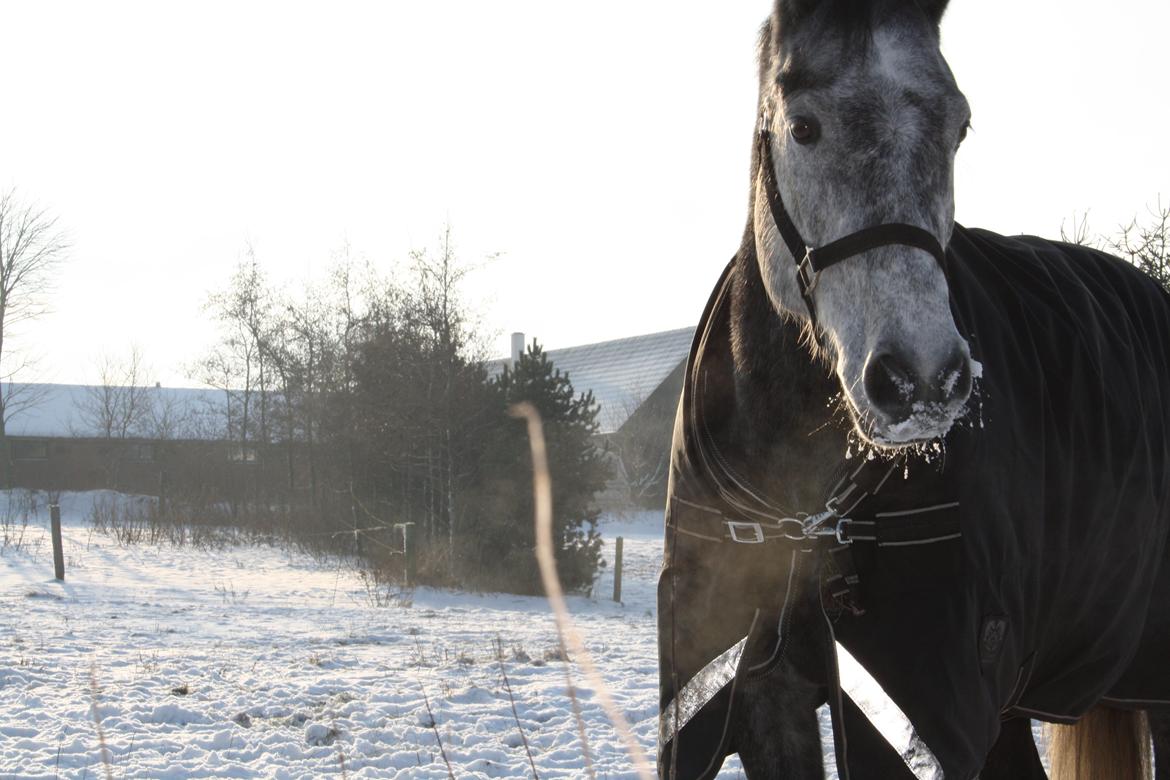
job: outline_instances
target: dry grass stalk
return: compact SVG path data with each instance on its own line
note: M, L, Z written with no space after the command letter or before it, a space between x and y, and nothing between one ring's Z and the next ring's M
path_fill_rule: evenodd
M588 680L594 687L602 706L622 741L640 780L654 780L649 768L650 763L637 743L625 718L613 700L608 687L596 668L569 614L557 572L552 535L552 511L551 484L541 418L535 407L528 403L521 403L512 407L511 414L526 419L533 461L536 538L536 555L544 587L555 617L558 634L563 649L566 644L579 661Z
M496 645L496 655L505 687L508 694L513 714L533 775L534 780L540 780L536 769L531 751L522 725L519 718L513 693L503 662L503 647L501 638L497 634Z
M91 712L94 721L100 749L99 756L104 769L107 780L113 780L111 761L105 738L98 707L98 688L96 674L96 664L91 663L90 674Z
M434 716L425 687L420 679L417 679L419 686L424 698L424 702L430 724L436 738L440 751L442 757L446 766L450 780L455 780L455 776L447 756L445 750L441 737L437 728L437 722Z
M336 718L331 718L331 727L333 731L337 736L335 740L340 768L341 776L341 780L347 780L347 771L344 751L342 747L342 741L340 738L341 731L337 728Z

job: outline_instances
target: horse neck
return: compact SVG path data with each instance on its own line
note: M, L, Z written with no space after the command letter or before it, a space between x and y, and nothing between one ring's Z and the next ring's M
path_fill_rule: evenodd
M767 482L783 482L779 491L769 491L801 503L819 500L822 478L840 465L847 446L847 429L832 400L840 393L836 380L802 341L800 325L777 314L767 295L756 257L753 232L750 225L733 267L730 306L730 344L734 371L735 416L729 431L746 457L742 467Z

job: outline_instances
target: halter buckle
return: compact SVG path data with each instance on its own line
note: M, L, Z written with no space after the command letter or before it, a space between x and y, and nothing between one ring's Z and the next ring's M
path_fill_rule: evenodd
M806 298L810 296L814 290L818 282L820 272L813 267L813 258L815 250L812 246L806 246L805 256L800 260L797 266L797 274L798 282L802 289L802 293Z

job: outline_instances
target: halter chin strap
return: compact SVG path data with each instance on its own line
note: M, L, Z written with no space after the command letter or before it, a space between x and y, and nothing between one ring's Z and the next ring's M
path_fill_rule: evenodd
M766 117L761 117L758 137L760 165L764 168L764 183L771 214L778 230L796 263L796 275L801 294L805 301L815 330L817 324L813 295L821 271L855 255L883 246L896 245L910 246L930 253L946 272L946 252L934 235L922 228L904 223L887 223L868 227L816 248L805 242L785 208L778 188L771 150L771 136Z

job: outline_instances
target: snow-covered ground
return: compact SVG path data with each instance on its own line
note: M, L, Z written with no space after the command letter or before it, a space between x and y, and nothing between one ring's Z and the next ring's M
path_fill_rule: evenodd
M540 777L583 777L587 771L551 616L543 599L416 589L411 600L378 599L346 564L261 545L212 550L170 546L123 545L89 526L93 493L62 497L66 581L54 581L46 510L34 515L22 548L0 554L0 778L147 777L448 777L439 741L456 778L524 777L532 774L497 658L497 638L521 726ZM571 597L570 606L587 645L648 756L656 740L657 663L654 583L661 552L661 513L650 512L603 523L607 558L612 561L614 536L624 536L623 605L610 602L612 568L607 567L592 598ZM594 693L571 662L596 776L609 779L637 776ZM742 776L733 758L721 777Z

